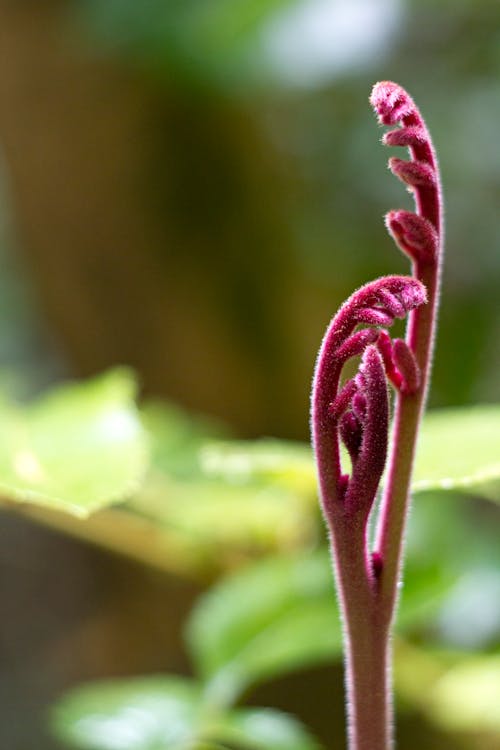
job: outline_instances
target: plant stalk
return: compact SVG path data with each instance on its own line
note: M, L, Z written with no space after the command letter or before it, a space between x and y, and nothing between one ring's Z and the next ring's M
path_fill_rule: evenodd
M392 692L390 672L390 632L397 606L411 478L419 428L427 396L437 317L443 244L441 187L435 151L423 119L410 96L399 85L386 81L375 85L370 100L382 124L401 126L385 134L384 144L409 147L411 161L392 158L389 163L392 172L410 186L415 198L416 213L401 210L388 212L386 226L401 250L413 260L412 277L383 277L360 288L345 302L331 322L319 352L313 384L311 422L322 506L329 528L344 634L349 750L390 750L394 746ZM395 385L397 392L386 484L381 501L373 553L370 548L367 527L386 460L389 416L386 377ZM393 346L387 333L378 336L366 329L353 333L360 323L384 329L409 312L406 342L396 341ZM357 377L342 385L340 373L347 359L363 353ZM341 438L351 457L351 475L343 474L339 448Z
M338 520L335 539L332 532L332 545L338 593L344 626L345 684L347 703L347 733L350 750L388 750L392 745L392 703L390 687L390 648L388 634L388 619L380 604L380 594L377 581L366 576L370 565L362 551L366 545L362 544L365 531L360 525L354 532L351 523L348 534L339 529L340 522Z

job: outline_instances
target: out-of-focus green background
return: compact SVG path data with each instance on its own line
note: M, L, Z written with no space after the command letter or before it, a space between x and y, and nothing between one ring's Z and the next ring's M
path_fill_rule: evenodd
M4 381L21 393L33 392L66 374L86 376L120 362L136 367L145 391L226 421L238 436L270 435L307 439L309 386L315 354L328 319L356 286L381 274L406 272L408 265L385 234L383 212L412 202L385 167L387 156L367 100L373 82L390 77L407 87L422 108L440 156L446 200L447 248L439 338L431 398L432 407L499 401L500 307L498 303L500 171L500 5L491 0L39 0L0 0L0 359ZM53 695L63 683L101 674L184 667L177 630L193 593L184 583L159 578L8 518L2 528L2 594L1 669L6 750L46 750L56 742L40 735L42 694ZM155 635L144 646L141 606ZM435 747L468 747L448 738L438 738ZM23 714L28 709L40 722L30 731ZM89 643L87 659L75 654L75 643ZM133 607L126 595L135 591Z

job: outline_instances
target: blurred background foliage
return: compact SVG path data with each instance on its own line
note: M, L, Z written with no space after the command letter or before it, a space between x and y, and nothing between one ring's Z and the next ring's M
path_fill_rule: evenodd
M432 407L499 401L498 208L500 192L500 152L497 135L500 101L500 7L492 0L109 0L0 0L0 196L0 361L4 388L24 397L68 374L85 377L117 363L136 368L145 393L210 416L202 423L210 435L307 439L309 385L315 353L329 317L356 286L380 274L406 271L407 265L387 238L381 218L387 209L411 204L384 166L387 156L366 98L377 79L392 78L405 85L421 106L436 143L442 167L447 209L447 251L439 339L431 398ZM179 641L180 625L200 584L182 581L178 574L206 569L210 576L274 549L311 549L322 537L321 526L302 496L286 486L236 484L243 500L237 515L228 514L233 487L201 495L185 484L202 482L185 447L199 440L190 420L175 406L146 408L145 424L163 434L161 453L169 462L169 487L174 497L168 545L156 547L148 524L135 548L170 559L166 576L82 547L2 513L2 662L3 745L24 750L54 748L54 740L42 736L43 721L28 726L23 713L37 714L66 685L91 677L189 669ZM421 496L412 523L425 531L415 552L432 583L432 569L452 570L456 584L442 609L398 644L404 747L495 748L500 741L493 711L472 705L468 691L475 675L485 694L499 696L498 509L486 499L434 500ZM320 672L276 683L258 699L296 712L329 737L317 706L326 703L319 689L332 678ZM120 549L130 529L96 515L92 520L110 548ZM151 483L149 501L135 497L137 518L164 512L164 490ZM325 707L327 717L343 718L340 673L335 707ZM304 678L319 690L304 699ZM286 506L288 527L279 523Z

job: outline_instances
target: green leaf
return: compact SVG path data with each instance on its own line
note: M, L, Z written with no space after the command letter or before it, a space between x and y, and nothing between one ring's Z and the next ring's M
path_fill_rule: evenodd
M187 629L188 646L199 674L208 682L208 690L214 701L231 703L245 689L258 682L310 665L331 662L341 656L342 634L329 557L325 549L313 554L269 559L262 561L224 579L201 597L192 613ZM446 597L457 580L459 572L441 561L422 559L418 551L409 556L397 623L400 632L421 627L436 618ZM412 549L411 533L408 547Z
M318 750L318 745L300 722L278 711L263 709L243 709L228 713L220 713L207 703L199 686L187 679L169 676L153 677L97 682L77 688L62 698L52 711L51 722L54 732L62 741L82 750L214 750L232 743L247 750Z
M240 442L215 440L224 431L221 426L209 420L189 416L171 405L158 402L146 405L143 417L144 423L151 435L152 449L152 466L147 480L139 493L127 502L127 509L154 525L155 531L167 539L165 544L182 566L186 563L207 575L232 567L238 561L283 549L291 550L310 544L316 537L318 516L310 511L316 509L315 488L305 496L298 480L300 470L299 455L310 463L310 454L305 446L286 445L286 458L280 445L277 451L272 450L273 441L255 441L255 460L263 469L246 471L238 455ZM283 460L296 467L293 474L281 475L280 464Z
M230 702L248 686L265 678L288 672L298 667L330 660L340 654L342 637L337 611L327 551L313 555L290 558L274 558L252 566L224 580L202 597L192 614L187 629L188 643L194 662L203 677L211 682L209 690L215 701Z
M170 402L155 400L149 400L141 407L141 418L151 440L151 460L153 468L173 478L191 480L204 475L199 454L208 441L223 437L227 430L219 423L211 419L190 414Z
M264 438L253 441L210 441L202 449L200 457L202 469L207 476L221 479L232 485L242 485L252 482L282 486L301 493L315 495L316 479L310 446L302 443L268 438Z
M414 493L426 490L469 490L475 494L500 500L500 406L496 405L479 406L431 412L425 417L419 443L413 482Z
M153 522L155 527L177 540L175 544L205 565L208 572L227 567L240 559L280 549L299 548L316 537L316 523L309 509L298 495L276 487L232 486L222 482L205 480L182 482L157 477L152 481L148 482L141 493L130 500L127 507Z
M147 437L141 425L134 402L136 388L134 379L129 371L116 370L86 382L61 386L31 405L21 406L0 396L0 492L4 500L41 505L82 517L88 516L91 512L120 500L137 491L148 464Z
M245 709L233 711L228 714L225 720L218 725L217 736L223 741L239 743L249 750L319 750L319 745L309 732L295 719L279 711L268 709Z
M91 683L78 688L63 697L52 711L51 722L55 733L60 739L74 747L86 750L186 750L198 735L203 724L203 713L200 690L190 681L175 677L152 677Z

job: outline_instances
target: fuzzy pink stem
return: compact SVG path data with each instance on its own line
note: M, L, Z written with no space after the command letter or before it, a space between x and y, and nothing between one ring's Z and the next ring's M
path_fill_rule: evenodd
M384 750L388 747L391 724L387 666L388 622L379 606L379 580L381 561L370 553L367 538L367 525L386 460L389 408L384 360L375 342L382 334L374 328L353 332L359 322L376 322L381 312L383 321L390 323L426 301L425 289L419 281L405 276L388 276L370 283L355 292L340 309L327 330L319 354L313 383L311 424L322 506L329 527L338 594L344 625L350 747L354 750ZM342 427L349 430L352 465L351 477L342 472L339 444ZM358 376L340 388L341 371L347 359L360 354L364 347Z
M389 82L376 84L370 100L383 124L401 123L401 128L386 134L384 141L388 145L408 145L413 164L430 177L429 181L413 182L413 191L417 214L413 215L402 211L389 213L387 221L388 227L401 249L413 258L412 274L426 286L428 300L427 305L414 309L409 316L405 343L413 355L419 377L413 389L399 391L396 400L387 480L380 507L375 545L376 553L383 562L379 579L381 616L390 628L397 608L399 588L398 584L402 570L405 529L410 500L410 484L420 423L425 406L429 386L438 310L443 249L443 220L442 195L438 165L432 141L422 116L410 96L399 85Z
M420 373L420 385L411 395L402 391L397 394L387 481L381 505L375 546L383 561L383 570L379 581L388 620L392 619L396 607L399 577L401 572L404 532L410 497L410 484L419 427L425 404L429 385L438 309L443 248L443 224L442 197L438 165L432 141L422 116L410 96L399 86L391 82L382 82L375 85L371 98L371 102L382 123L390 125L400 122L402 128L386 133L384 140L388 145L404 145L409 147L412 160L409 164L417 164L433 176L427 183L413 186L417 215L402 211L389 213L388 228L402 220L407 237L413 237L413 253L404 238L395 236L402 249L413 257L413 275L423 283L427 291L428 305L415 308L409 315L406 337L406 343L413 354ZM416 218L420 219L420 234L415 240L415 235L419 228L415 223Z

